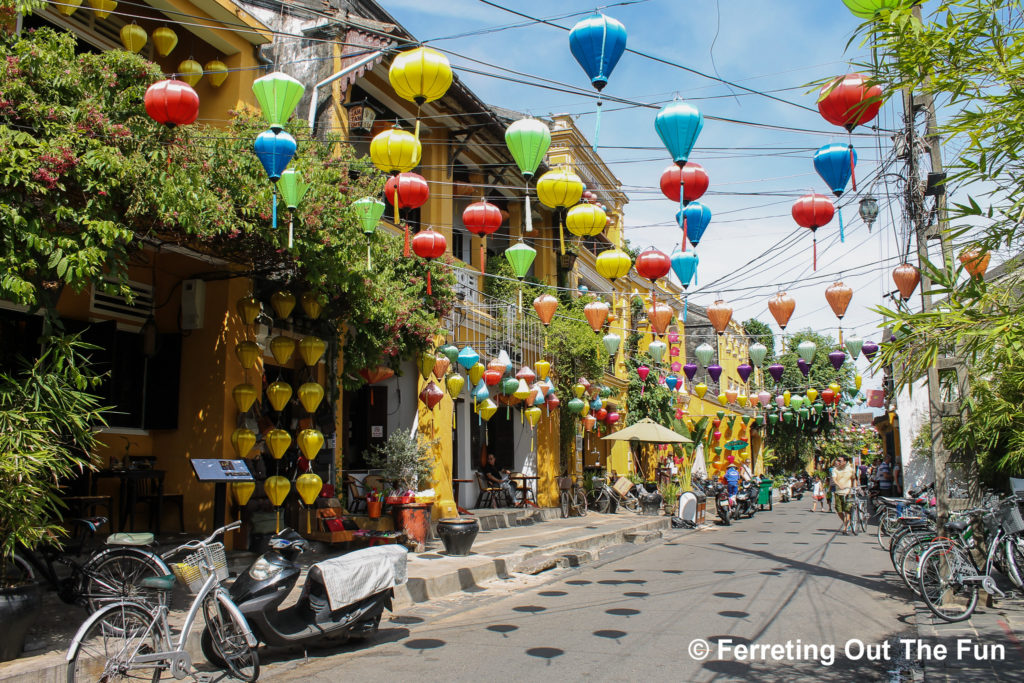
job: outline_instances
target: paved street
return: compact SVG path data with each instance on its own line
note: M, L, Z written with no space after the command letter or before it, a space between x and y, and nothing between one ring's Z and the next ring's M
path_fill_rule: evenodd
M900 680L897 670L908 668L895 638L916 638L913 609L873 536L837 537L835 515L807 512L805 501L786 504L729 527L696 532L681 532L650 546L622 546L599 564L537 577L538 584L492 598L492 591L401 611L383 624L375 642L348 646L340 652L309 652L309 661L268 657L267 675L276 680L334 681L342 671L346 679L487 680L546 679L623 681L668 675L673 680L699 681L738 678L781 681L807 677L823 680ZM889 642L889 661L849 661L841 651L853 638L875 649ZM733 645L779 645L797 649L759 654L751 662L735 651L719 657L718 648ZM687 650L698 637L712 649L707 658L698 660ZM807 646L835 646L834 663L828 649L807 652Z

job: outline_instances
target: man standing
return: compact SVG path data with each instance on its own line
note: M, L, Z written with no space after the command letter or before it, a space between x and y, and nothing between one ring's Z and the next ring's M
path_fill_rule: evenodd
M892 460L891 456L887 454L882 463L878 465L876 472L876 477L879 487L879 494L884 497L889 497L893 495L893 477Z
M838 456L832 475L833 483L835 487L834 500L835 509L842 523L840 533L847 535L851 517L852 501L853 490L856 485L856 473L851 463L843 456Z

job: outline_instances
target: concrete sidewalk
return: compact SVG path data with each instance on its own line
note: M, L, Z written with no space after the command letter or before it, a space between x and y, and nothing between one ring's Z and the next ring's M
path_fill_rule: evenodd
M475 510L482 527L468 557L443 556L443 546L439 540L428 541L426 552L409 554L408 583L396 590L395 609L461 592L476 592L489 582L511 578L516 574L534 574L554 566L573 566L594 560L601 549L624 543L641 543L657 539L670 527L670 517L645 517L623 511L608 516L592 512L585 518L561 519L557 509ZM42 616L29 635L25 656L13 661L0 664L0 680L9 683L46 683L66 680L63 657L68 644L87 614L79 608L65 605L51 592L45 592ZM228 560L233 574L245 571L255 558L253 553L231 553ZM199 630L194 628L188 642L188 651L199 665L205 662L199 647ZM186 608L191 598L178 587L171 602L178 608ZM331 555L309 553L305 559L308 564L324 560ZM176 610L171 613L172 625L181 621L185 612ZM300 582L292 596L299 594Z
M919 640L928 646L941 645L947 649L944 655L925 650L919 653L918 661L927 682L992 681L1024 681L1024 671L1021 664L1024 660L1024 603L1020 600L1004 600L996 602L994 607L986 607L986 594L982 591L977 609L969 620L956 623L949 623L937 618L921 601L917 602L915 618Z

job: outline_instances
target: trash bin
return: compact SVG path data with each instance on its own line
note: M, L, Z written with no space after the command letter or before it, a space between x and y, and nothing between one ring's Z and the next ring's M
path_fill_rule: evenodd
M773 483L771 479L761 479L758 500L758 505L763 509L766 505L770 511L772 508L772 499Z

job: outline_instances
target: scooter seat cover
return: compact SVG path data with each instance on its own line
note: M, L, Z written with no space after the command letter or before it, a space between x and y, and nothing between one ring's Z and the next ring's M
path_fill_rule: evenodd
M407 579L407 562L408 550L403 546L392 544L363 549L317 563L310 569L310 576L321 581L325 588L332 612L373 595L405 583Z

